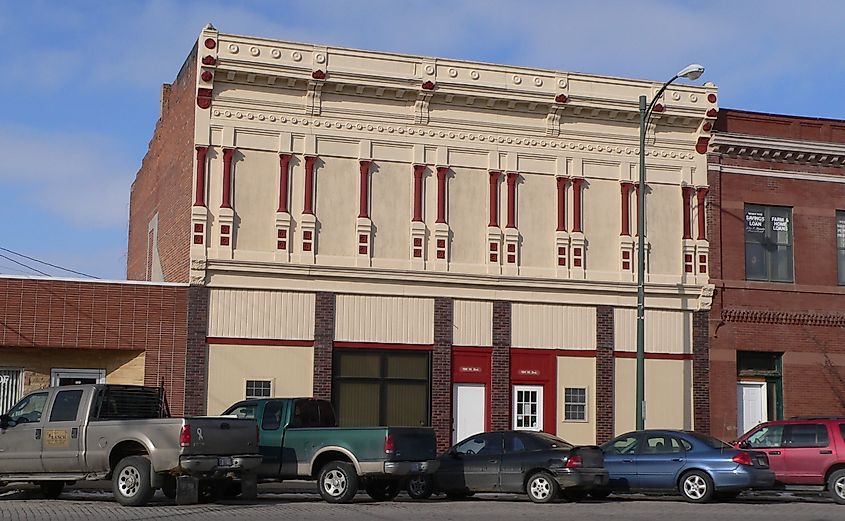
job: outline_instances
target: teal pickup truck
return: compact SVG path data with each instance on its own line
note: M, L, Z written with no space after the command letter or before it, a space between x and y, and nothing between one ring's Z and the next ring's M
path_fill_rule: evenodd
M338 427L335 414L330 402L311 398L269 398L245 400L232 405L222 415L256 420L260 428L259 449L263 458L258 470L259 480L317 480L320 494L326 502L345 503L351 502L361 486L375 500L392 500L408 479L433 472L436 465L436 443L433 429L425 427Z

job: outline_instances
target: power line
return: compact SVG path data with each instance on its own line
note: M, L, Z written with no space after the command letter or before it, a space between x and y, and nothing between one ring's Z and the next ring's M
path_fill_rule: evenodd
M1 257L21 266L45 276L49 277L50 275L46 273L14 259L5 255L1 254L0 253L0 257Z
M60 266L22 254L18 252L2 247L0 247L0 250L22 257L35 262L68 272L87 277L94 279L100 279L98 277L74 270ZM28 266L31 269L35 269ZM48 276L50 275L44 274Z

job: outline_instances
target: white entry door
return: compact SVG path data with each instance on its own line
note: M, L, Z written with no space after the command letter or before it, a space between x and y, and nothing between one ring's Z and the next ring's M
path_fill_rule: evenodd
M51 386L57 386L91 384L102 384L106 383L105 369L69 369L55 368L51 370Z
M453 388L453 443L460 441L468 437L485 431L486 405L486 390L484 384L455 384Z
M516 430L522 430L541 431L543 428L543 387L531 385L513 386L513 428Z
M738 382L737 387L737 437L747 432L752 428L762 422L767 421L767 384L764 382Z

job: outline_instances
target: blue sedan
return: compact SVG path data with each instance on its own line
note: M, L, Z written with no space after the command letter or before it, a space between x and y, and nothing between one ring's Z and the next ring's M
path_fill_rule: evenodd
M714 499L731 500L744 490L773 487L775 479L774 473L769 468L767 456L763 453L737 449L713 437L689 431L665 430L646 430L624 434L602 445L605 456L604 464L609 476L608 488L591 492L592 497L605 497L611 493L638 492L678 492L689 502L701 503Z

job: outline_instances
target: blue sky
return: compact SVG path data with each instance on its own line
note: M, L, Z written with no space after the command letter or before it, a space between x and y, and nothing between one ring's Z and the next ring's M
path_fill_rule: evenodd
M124 278L129 188L149 142L158 114L160 84L172 81L204 24L211 21L220 31L299 41L659 80L664 80L691 61L708 67L701 81L712 81L720 87L720 106L767 112L845 119L845 3L837 1L738 1L598 0L578 2L543 0L500 1L496 0L216 1L36 1L0 0L0 95L4 101L0 116L0 246L103 278ZM0 274L29 271L0 257ZM48 273L62 275L56 269L35 265Z

